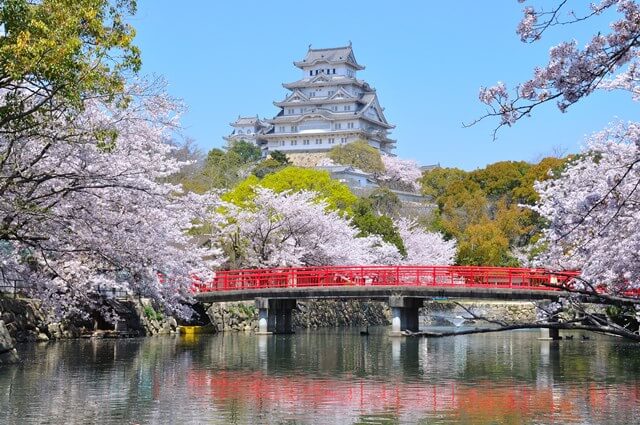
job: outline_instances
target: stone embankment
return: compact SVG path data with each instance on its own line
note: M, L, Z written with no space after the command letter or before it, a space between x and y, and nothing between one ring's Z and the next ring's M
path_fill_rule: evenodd
M427 302L421 312L421 323L424 325L447 325L452 323L457 324L482 323L482 320L474 320L473 316L483 317L489 320L497 320L509 323L517 323L532 322L536 320L536 308L534 302L512 301L513 302L505 301L494 302L488 301L460 301L458 306L455 302Z
M122 320L117 325L109 324L99 320L89 321L51 321L44 312L39 301L30 299L6 297L0 296L0 364L12 362L17 360L14 347L17 342L43 342L51 340L84 337L148 336L175 333L178 329L178 325L174 317L166 317L155 311L149 299L125 300L113 300L111 305L117 312Z
M298 328L313 328L343 326L359 326L388 325L390 316L389 308L385 303L369 301L351 300L310 300L297 302L298 309L293 314L294 326ZM221 332L256 331L258 326L258 313L252 301L240 302L215 303L208 308L207 313L215 330Z

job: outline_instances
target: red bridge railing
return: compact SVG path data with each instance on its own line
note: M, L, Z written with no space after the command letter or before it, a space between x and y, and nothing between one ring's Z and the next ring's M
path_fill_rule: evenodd
M279 268L271 269L253 269L218 271L210 281L203 281L197 278L193 278L193 291L199 292L304 287L371 286L395 286L470 287L505 288L515 289L556 291L559 285L569 284L579 272L552 273L544 269L466 266L338 266L330 267Z

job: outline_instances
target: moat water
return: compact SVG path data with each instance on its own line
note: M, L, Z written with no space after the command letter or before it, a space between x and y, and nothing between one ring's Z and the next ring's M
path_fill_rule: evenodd
M573 340L558 342L539 341L537 330L477 335L441 339L393 338L387 336L388 328L371 329L369 337L360 336L358 328L299 331L296 335L262 336L247 334L207 335L196 337L164 337L118 340L79 340L18 346L24 363L0 369L0 424L84 424L89 423L112 424L399 424L407 423L440 424L640 424L640 345L601 335L583 341L579 332Z

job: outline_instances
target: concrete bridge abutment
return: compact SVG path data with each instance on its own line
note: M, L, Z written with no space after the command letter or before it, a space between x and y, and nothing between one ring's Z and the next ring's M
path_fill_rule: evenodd
M256 308L258 309L258 334L283 334L294 333L293 324L293 319L292 315L297 306L297 299L280 299L256 298L255 301Z
M391 323L391 336L401 336L403 331L410 331L415 332L419 331L419 309L423 307L425 298L400 296L389 296L389 306L391 309L392 316Z

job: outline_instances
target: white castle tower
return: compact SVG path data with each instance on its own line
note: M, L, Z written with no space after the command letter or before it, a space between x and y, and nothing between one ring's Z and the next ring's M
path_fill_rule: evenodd
M266 152L277 150L289 153L325 152L338 144L344 144L357 140L365 140L372 146L390 155L395 146L395 140L389 138L388 133L394 126L389 124L378 101L376 91L366 82L357 78L357 72L365 69L356 61L351 44L344 47L316 49L309 48L305 58L293 64L302 71L302 79L282 85L291 92L284 100L273 103L281 110L274 118L262 121L256 117L239 117L237 121L231 124L235 131L224 140L231 141L241 139L254 142Z

